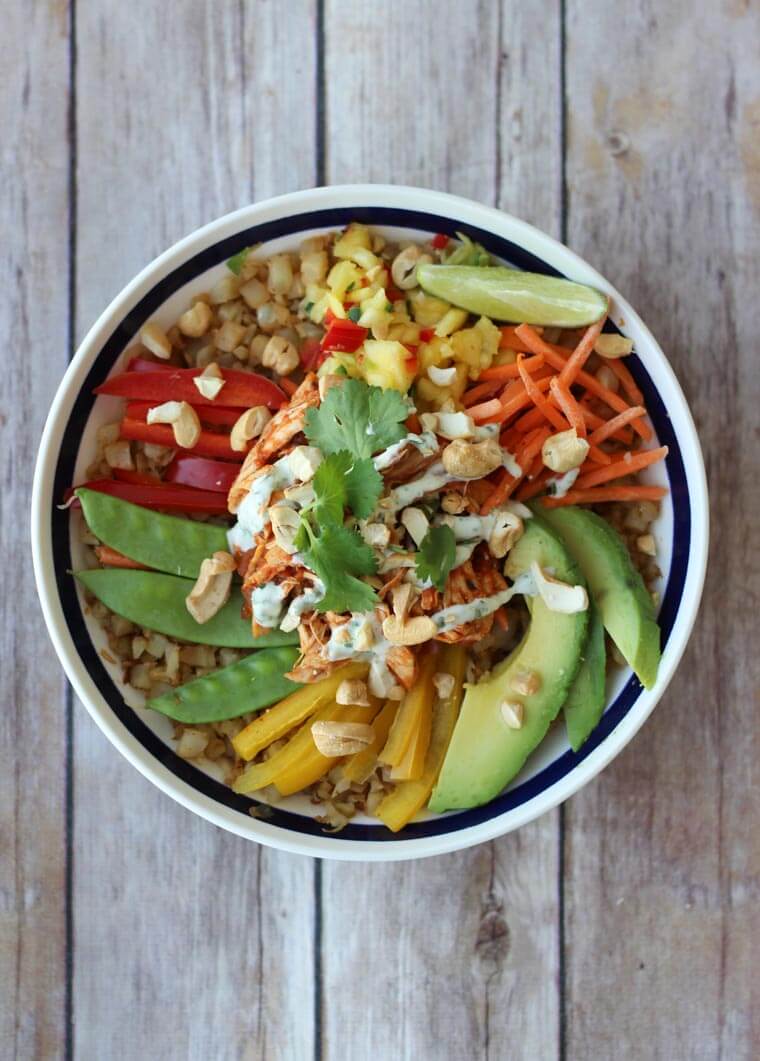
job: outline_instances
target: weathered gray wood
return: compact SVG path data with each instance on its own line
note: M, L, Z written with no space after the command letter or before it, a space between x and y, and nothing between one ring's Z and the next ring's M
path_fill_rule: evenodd
M78 1058L300 1058L312 1056L313 865L307 860L268 851L202 823L152 787L112 749L79 706L75 723L74 985L74 1052ZM246 202L314 182L313 124L305 87L314 81L315 5L309 0L289 4L286 19L279 4L216 2L173 5L85 3L78 10L78 239L77 330L80 335L110 298L151 256L200 224Z
M512 836L470 851L416 863L372 867L330 863L323 870L323 1047L327 1058L552 1058L559 1047L558 942L558 816L555 812ZM559 5L463 4L455 1L410 4L327 3L327 181L389 180L443 189L500 205L558 234L560 222Z
M754 964L760 939L760 844L756 649L760 499L757 483L757 362L760 207L760 157L758 153L760 78L756 58L760 10L753 4L694 5L685 1L666 5L570 2L567 37L569 240L628 295L655 331L681 379L702 436L712 490L713 536L707 591L691 646L668 695L627 752L567 806L567 1057L738 1059L756 1057L760 1040L760 990Z
M18 2L4 7L0 42L2 147L0 151L0 230L4 234L0 246L0 333L3 337L6 367L0 387L0 477L2 481L0 539L4 570L0 607L0 908L0 1056L56 1058L63 1050L65 1019L65 715L63 676L50 644L37 602L29 552L29 498L36 450L55 385L66 364L67 279L67 135L68 29L65 5L43 4L33 14Z

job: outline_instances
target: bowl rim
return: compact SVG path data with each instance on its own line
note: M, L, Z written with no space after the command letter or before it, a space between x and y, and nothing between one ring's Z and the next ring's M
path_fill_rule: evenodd
M114 298L85 335L58 388L47 417L37 457L32 492L31 528L33 563L38 595L50 637L68 678L86 709L110 741L144 776L187 809L233 833L287 852L342 860L391 861L431 856L466 848L493 839L523 825L563 802L599 773L635 735L665 691L681 659L696 618L705 577L709 539L708 491L701 448L691 412L668 360L649 329L621 294L585 260L549 235L506 212L448 193L415 187L378 184L351 184L309 189L271 198L228 213L185 236L147 265ZM82 661L66 624L57 590L50 521L54 475L65 423L86 375L116 323L124 317L142 291L152 289L168 270L179 265L207 246L264 221L331 208L346 209L368 207L417 210L476 225L515 244L561 272L605 290L624 319L626 332L634 331L645 344L650 365L654 362L658 375L657 392L665 382L672 395L667 407L669 417L675 400L679 417L678 441L682 451L691 515L691 541L682 593L654 689L641 691L632 707L601 743L562 777L519 805L478 823L436 835L376 842L297 833L242 814L200 791L168 769L124 725L104 699Z

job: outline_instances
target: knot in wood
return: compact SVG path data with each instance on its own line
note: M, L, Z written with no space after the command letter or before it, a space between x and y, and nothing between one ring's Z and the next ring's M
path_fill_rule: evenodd
M626 133L620 130L610 130L606 135L606 143L610 153L614 158L626 154L630 147L630 138Z
M502 914L502 905L491 899L482 912L475 947L476 954L482 961L499 966L505 962L510 948L510 933L509 928Z

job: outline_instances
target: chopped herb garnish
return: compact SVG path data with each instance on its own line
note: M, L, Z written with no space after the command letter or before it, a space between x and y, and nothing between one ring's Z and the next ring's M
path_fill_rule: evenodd
M453 530L447 525L431 527L423 540L419 551L416 555L416 569L418 577L424 581L429 579L439 591L443 591L449 573L454 565L456 553L456 540Z
M304 306L304 312L308 314L310 314L311 310L313 309L314 303L313 301L308 301Z
M317 446L327 455L343 450L349 451L354 457L365 458L403 439L407 433L404 423L409 413L408 403L399 391L370 386L360 380L348 380L344 385L330 389L319 407L309 409L306 418L305 433L310 442Z
M347 316L352 322L357 323L359 320L362 314L361 308L358 306L353 306L348 312Z

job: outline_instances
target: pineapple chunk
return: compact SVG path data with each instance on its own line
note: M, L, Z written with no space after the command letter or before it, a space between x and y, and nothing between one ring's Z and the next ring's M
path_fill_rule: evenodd
M449 342L434 336L429 342L424 342L420 344L417 352L420 364L419 375L425 375L429 366L441 366L452 358L453 354L452 348Z
M343 301L349 288L354 288L359 286L362 274L358 267L353 262L346 260L341 260L334 265L327 278L327 283L331 292L338 300Z
M455 364L456 376L452 383L444 387L434 384L429 378L422 376L417 380L415 391L416 397L422 401L426 408L440 409L449 399L460 399L467 385L468 376L467 367L464 363Z
M361 378L362 373L355 357L351 354L343 352L333 352L323 363L318 369L317 374L320 378L327 375L345 375L351 378Z
M355 251L361 249L371 252L371 239L369 229L365 226L355 222L350 224L335 243L333 249L333 253L336 258L343 259L352 258Z
M362 353L358 358L363 376L367 383L385 389L395 389L405 393L413 383L417 360L400 342L388 340L365 340Z
M458 362L466 365L472 378L479 376L481 369L481 357L483 346L483 334L475 328L462 329L451 336L450 341L453 352L454 359Z
M439 321L435 328L435 334L439 337L444 338L449 336L454 332L461 328L466 322L468 315L467 311L461 309L451 308L446 313Z
M419 291L412 294L410 298L414 320L422 327L434 327L450 309L450 304Z

